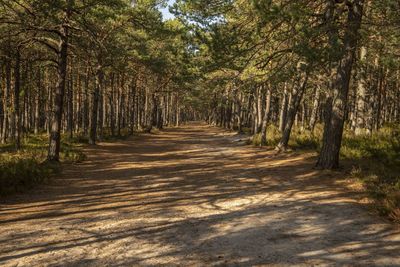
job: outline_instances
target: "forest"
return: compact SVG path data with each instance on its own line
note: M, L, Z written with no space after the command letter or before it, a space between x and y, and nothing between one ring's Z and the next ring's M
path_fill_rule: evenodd
M0 249L0 265L13 266L19 261L24 265L152 266L157 265L220 266L287 265L298 264L391 265L399 264L400 232L390 229L389 240L371 232L370 227L394 227L400 221L400 2L396 0L139 0L0 0L0 223L5 226L0 235L14 250ZM76 235L81 238L92 226L83 220L107 216L110 211L119 212L120 220L132 226L141 223L135 214L144 214L146 230L112 228L91 236L99 242L70 240L62 241L63 233L52 232L61 239L48 247L49 240L25 231L42 220L48 224L45 229L77 223L86 231ZM350 232L349 242L374 243L370 246L337 241L331 232L312 237L336 241L320 247L293 230L307 226L317 233L324 227L336 230L344 238ZM114 245L128 246L137 253L114 258L101 249L101 243L107 241L113 252L119 251ZM277 236L263 238L262 227L275 227L274 213L287 220ZM274 242L295 242L298 237L309 251L291 244L283 253ZM282 207L288 201L297 210L321 209L317 215L309 211L298 214ZM127 241L124 232L141 239L143 250L133 246L134 240ZM12 241L12 228L20 229L26 235ZM216 247L214 251L194 241L198 237ZM70 259L52 255L54 251L74 254ZM330 224L325 226L318 214L326 215ZM248 219L255 229L241 229ZM40 247L29 247L35 239L40 238ZM206 228L192 230L203 219ZM292 220L309 216L313 222ZM100 225L117 223L110 217ZM172 221L171 225L157 224L164 219ZM163 214L154 213L156 202ZM136 209L134 203L147 203L143 207ZM243 240L256 239L253 245ZM276 200L267 194L279 194ZM244 241L245 247L233 245ZM338 262L339 254L347 260ZM232 226L229 218L238 223ZM316 197L324 193L328 198ZM333 203L344 203L342 208Z

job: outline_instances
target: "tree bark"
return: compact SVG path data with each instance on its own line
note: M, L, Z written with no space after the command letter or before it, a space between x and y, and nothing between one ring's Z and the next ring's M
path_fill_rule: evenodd
M366 126L365 123L366 96L366 92L365 69L364 65L365 63L367 51L365 47L361 47L360 50L360 62L362 65L358 73L358 80L356 96L356 115L355 134L358 135L363 134Z
M309 123L309 128L312 133L314 132L315 126L317 121L318 111L320 103L320 97L321 89L319 84L315 90L313 105L311 113L311 115Z
M14 120L13 127L15 127L14 137L15 145L16 150L20 150L21 146L20 140L21 136L21 122L20 101L20 95L21 75L20 70L21 58L20 51L18 47L16 54L16 59L14 71L14 79L15 77L14 84Z
M103 71L101 66L98 66L96 70L95 84L92 96L93 101L92 106L90 122L89 139L89 144L91 145L95 145L96 143L97 136L98 116L99 100L99 96L103 80Z
M34 125L34 134L38 134L39 133L40 123L40 118L41 100L42 85L42 81L41 77L42 77L41 73L41 69L39 67L37 74L37 80L38 78L37 85L37 93L35 97L35 106Z
M73 75L70 75L70 78L67 84L68 84L67 88L67 111L68 109L67 116L67 129L70 138L73 138L73 127L74 129L73 123L74 119L73 108Z
M286 124L286 120L288 107L288 96L287 83L285 82L284 86L284 90L282 98L280 111L279 124L279 129L282 133L283 132Z
M60 37L58 57L57 82L55 90L53 112L52 117L50 137L49 148L47 157L48 161L59 161L59 156L61 141L61 129L64 97L67 73L68 54L69 38L69 21L72 14L72 8L74 4L74 0L68 0L64 23L60 29L61 36Z
M261 139L260 146L264 146L267 145L267 128L270 116L271 110L271 89L268 85L266 89L267 90L266 95L266 101L265 110L262 123L261 132Z
M348 11L348 15L344 38L344 47L342 50L342 57L339 63L335 80L333 84L333 92L332 105L328 105L329 120L326 121L323 143L316 166L323 169L334 169L339 167L339 155L342 139L344 123L348 97L349 85L358 39L358 33L361 26L363 11L363 6L364 0L355 0L347 5Z
M9 57L6 61L5 66L5 73L6 85L4 89L4 97L3 106L4 114L2 130L1 141L2 144L5 144L7 140L7 137L9 129L9 114L10 102L11 82L11 62Z

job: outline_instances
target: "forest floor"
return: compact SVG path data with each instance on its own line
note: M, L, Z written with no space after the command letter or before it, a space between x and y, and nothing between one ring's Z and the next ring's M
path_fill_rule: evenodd
M139 265L147 266L166 265L201 266L217 265L240 266L263 265L374 265L400 266L400 229L372 214L359 202L363 195L347 188L345 179L338 179L341 173L313 171L314 154L289 154L277 155L272 151L238 144L236 135L223 130L203 125L189 125L152 134L139 136L126 141L105 143L87 149L88 160L83 163L64 167L63 175L47 185L30 192L0 200L0 266L122 266Z

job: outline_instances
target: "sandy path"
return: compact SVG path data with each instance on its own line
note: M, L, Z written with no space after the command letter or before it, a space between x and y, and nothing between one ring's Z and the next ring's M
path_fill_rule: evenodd
M90 155L88 162L67 168L62 179L57 179L53 185L36 190L29 195L23 195L2 201L0 208L0 266L128 266L137 265L152 266L159 265L204 266L215 265L241 266L260 265L375 265L400 266L400 231L370 214L356 203L354 195L345 191L328 176L312 170L313 161L302 156L275 156L271 153L254 147L240 146L232 140L231 134L215 128L191 125L178 129L171 129L158 135L138 137L130 141L109 144L105 143L89 151Z

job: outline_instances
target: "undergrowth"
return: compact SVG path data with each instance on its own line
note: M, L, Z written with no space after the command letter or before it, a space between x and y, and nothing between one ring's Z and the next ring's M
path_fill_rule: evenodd
M291 135L289 143L289 147L296 150L318 150L320 145L320 136L322 136L322 127L317 127L313 134L311 131L306 130L302 131L301 129L297 128L293 129ZM267 133L267 146L271 147L275 147L279 143L281 136L279 129L273 125L269 125ZM259 146L261 141L261 134L253 136L252 141L253 145Z
M22 139L22 149L16 153L14 143L8 143L0 146L0 195L8 195L19 192L25 191L37 185L48 182L52 177L60 172L60 164L56 163L50 163L46 161L48 142L48 138L46 134L40 135L31 135ZM63 136L62 141L60 155L60 161L66 163L77 163L85 160L85 155L82 150L82 145L78 137L71 139Z
M347 129L344 134L340 154L341 160L350 163L353 167L350 176L361 181L369 195L374 201L374 207L380 214L389 217L395 221L400 222L400 125L392 125L383 128L371 135L366 135L356 136ZM300 151L319 151L320 149L323 130L323 125L318 125L313 133L306 130L302 131L295 127L292 132L289 144L290 148ZM281 134L278 128L274 126L270 126L267 133L267 146L274 147L278 144ZM253 137L252 142L255 145L259 145L261 140L260 134Z
M38 158L31 155L27 155L23 153L20 153L16 155L3 154L0 158L0 195L8 195L13 193L26 191L39 184L48 182L51 177L60 172L60 165L42 161Z
M382 215L390 217L394 221L400 222L400 130L398 127L386 127L371 136L354 136L350 135L344 138L341 153L342 158L349 160L353 163L353 169L351 172L351 176L360 180L363 184L369 194L374 200L376 210Z

